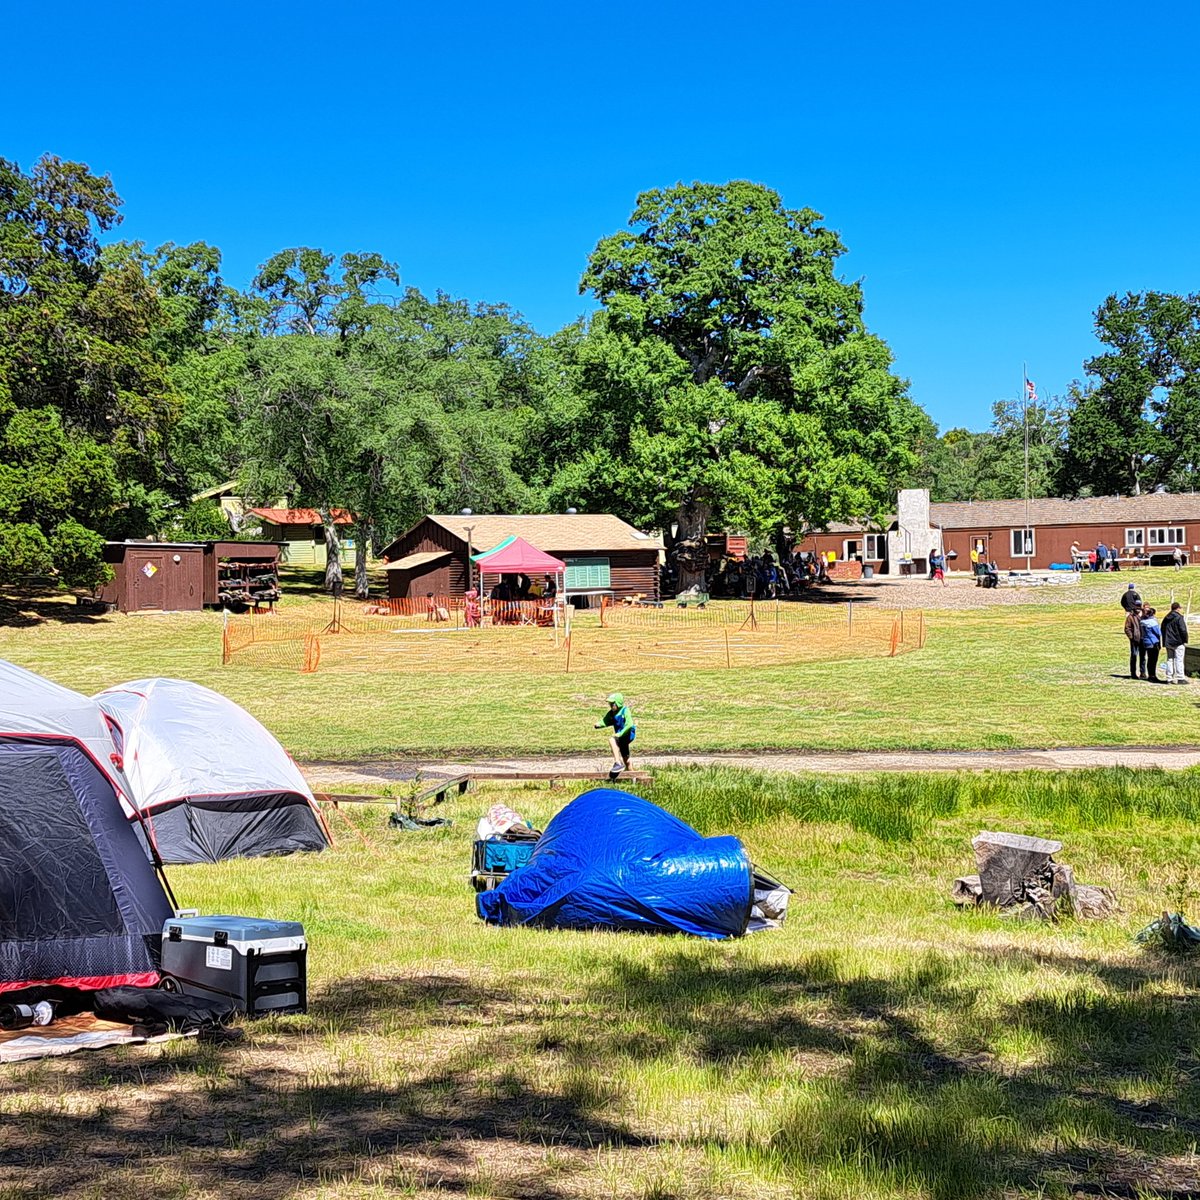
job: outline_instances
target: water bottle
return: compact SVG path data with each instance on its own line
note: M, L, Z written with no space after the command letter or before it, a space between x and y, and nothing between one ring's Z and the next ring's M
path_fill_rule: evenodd
M0 1005L0 1030L17 1030L36 1025L41 1026L50 1025L54 1016L53 1004L44 1000L33 1005L18 1003Z

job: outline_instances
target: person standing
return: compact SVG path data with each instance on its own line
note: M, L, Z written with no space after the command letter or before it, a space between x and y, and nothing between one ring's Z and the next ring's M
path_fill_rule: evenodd
M1179 571L1182 569L1183 561L1181 547L1175 546L1172 553L1172 560L1175 571Z
M609 781L615 780L623 770L628 770L630 766L630 746L636 735L636 727L629 708L620 692L614 692L607 697L608 710L599 722L593 726L597 729L608 728L612 730L609 741L613 756L613 763L609 771Z
M1098 571L1104 571L1108 569L1109 550L1106 544L1102 540L1096 546L1097 566Z
M941 582L943 587L947 586L945 580L945 558L943 554L940 550L936 550L930 555L931 577L934 582Z
M464 598L464 623L467 628L479 628L481 624L481 607L478 590L470 587L466 592Z
M1156 616L1156 610L1147 604L1143 609L1141 620L1142 646L1145 657L1145 678L1151 682L1161 682L1157 675L1157 666L1162 640L1162 631Z
M1181 604L1177 601L1172 603L1169 612L1162 622L1162 638L1165 657L1165 679L1167 683L1186 684L1185 663L1186 648L1188 641L1188 630L1187 621L1181 609Z
M1141 613L1141 607L1129 606L1123 628L1130 645L1129 674L1131 679L1138 679L1140 671L1141 678L1145 678L1145 665L1144 652L1142 648Z
M1127 587L1126 591L1122 593L1120 600L1121 608L1128 613L1135 610L1140 611L1142 604L1142 599L1135 589L1135 585L1131 582Z

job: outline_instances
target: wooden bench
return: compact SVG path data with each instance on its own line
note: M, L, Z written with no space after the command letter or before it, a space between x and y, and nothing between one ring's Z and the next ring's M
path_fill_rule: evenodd
M460 797L472 787L472 776L465 774L438 779L414 795L390 796L371 794L316 793L317 799L330 802L336 807L343 803L380 803L399 806L402 801L418 805L431 798L434 804L443 803L450 792L455 790Z

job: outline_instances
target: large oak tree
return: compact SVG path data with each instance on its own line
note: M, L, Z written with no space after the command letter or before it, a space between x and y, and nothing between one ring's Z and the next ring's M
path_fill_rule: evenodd
M896 483L916 465L911 448L920 417L892 368L888 347L865 329L861 288L835 273L844 245L812 209L787 209L774 191L751 182L681 185L640 195L628 229L601 240L592 254L580 288L591 292L603 307L572 351L572 367L582 400L571 420L555 432L559 455L553 487L559 499L613 510L640 524L676 529L671 548L683 587L703 579L706 531L712 521L763 535L787 522L798 529L820 526L831 520L874 516L891 504Z

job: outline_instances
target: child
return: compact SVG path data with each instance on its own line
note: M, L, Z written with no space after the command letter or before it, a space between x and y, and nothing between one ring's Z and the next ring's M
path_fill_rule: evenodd
M464 616L466 628L477 628L481 626L481 607L478 597L478 592L475 588L471 588L465 594Z
M629 709L620 693L612 693L607 698L609 709L600 722L593 726L597 729L609 727L613 730L609 740L613 755L613 764L609 772L609 780L614 782L623 770L628 770L630 766L630 745L636 734L636 728Z

